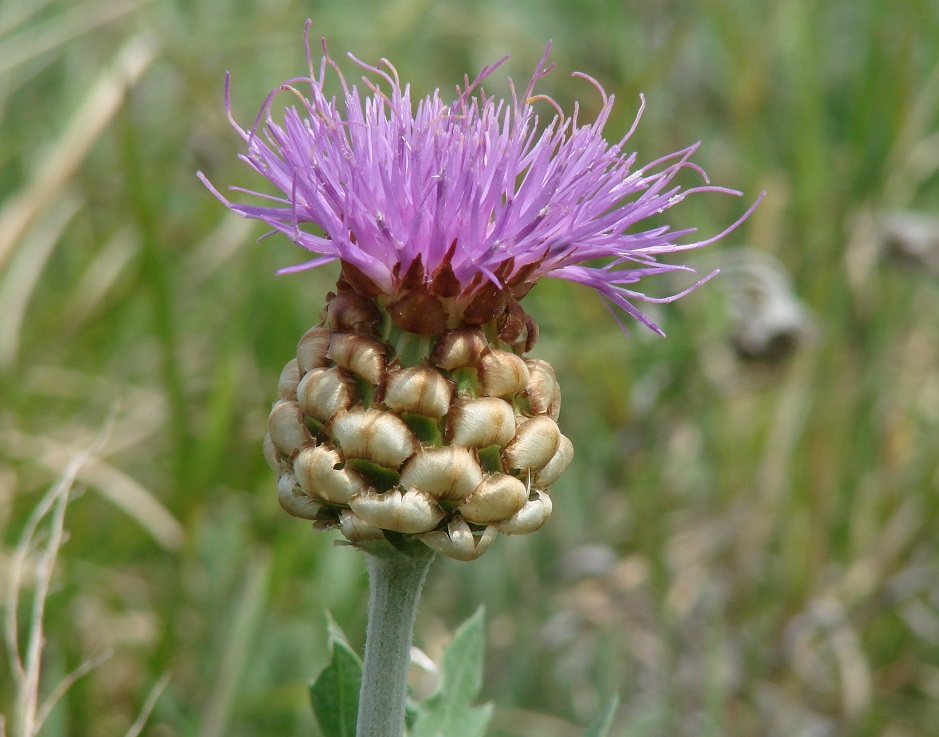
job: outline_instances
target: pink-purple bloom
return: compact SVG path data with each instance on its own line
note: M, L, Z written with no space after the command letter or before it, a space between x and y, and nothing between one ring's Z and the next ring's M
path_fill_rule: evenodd
M737 226L753 209L715 237L680 244L694 229L671 230L667 225L641 226L696 192L741 193L709 184L705 173L690 160L698 143L637 168L636 155L623 149L638 122L615 144L602 137L614 102L595 79L580 73L601 95L602 105L594 122L580 122L577 104L568 117L552 99L535 94L535 84L554 67L546 66L547 50L521 97L511 83L509 100L488 97L480 85L505 59L483 69L472 82L468 78L449 103L437 92L416 102L387 59L373 67L349 55L365 72L366 93L348 84L324 46L317 70L310 52L307 23L307 49L311 76L290 79L270 94L250 132L231 122L247 142L248 153L240 157L282 192L278 197L242 190L270 201L268 205L232 203L202 179L229 208L244 217L262 220L316 256L283 272L301 271L338 260L395 300L414 287L414 276L429 283L444 272L459 287L449 296L466 305L483 288L509 289L518 300L542 277L560 278L596 289L608 304L618 307L659 333L658 327L633 305L635 301L668 302L690 290L665 298L652 298L630 287L643 278L689 267L658 262L659 255L696 248L715 241ZM692 169L703 178L703 185L684 190L672 181L682 169ZM272 114L273 101L284 91L296 98L279 123ZM336 73L343 92L339 100L324 91L328 71ZM555 114L544 126L534 108L539 102Z

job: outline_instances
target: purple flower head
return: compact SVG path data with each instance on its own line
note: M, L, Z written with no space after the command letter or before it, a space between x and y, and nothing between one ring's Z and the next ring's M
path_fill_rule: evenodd
M368 296L387 295L392 305L407 302L413 308L443 304L449 314L490 312L493 301L520 300L541 277L561 278L594 288L608 304L620 308L658 333L660 328L634 306L634 301L667 302L680 297L652 298L630 287L642 278L689 267L657 262L658 255L710 244L737 226L752 210L714 238L677 244L695 229L673 231L667 226L641 227L642 221L667 210L694 192L741 193L709 184L706 174L690 160L697 144L636 168L636 155L623 150L641 115L622 139L611 145L602 135L614 101L592 77L576 73L595 87L603 100L599 115L592 123L580 123L577 104L568 117L552 99L534 93L535 84L553 68L545 65L550 45L520 98L510 82L510 99L488 98L480 85L505 59L483 69L472 82L467 77L453 100L445 103L438 91L416 102L390 62L383 59L373 67L349 55L366 73L367 94L348 84L325 48L317 70L310 51L308 21L305 36L311 76L289 80L269 94L250 132L231 122L248 144L248 153L240 157L284 194L278 197L249 192L270 201L267 205L231 203L200 175L217 197L239 215L264 221L316 256L283 272L299 271L340 260L345 281ZM672 181L686 167L701 175L704 185L683 190ZM274 98L286 91L296 98L278 123L271 114ZM340 101L323 92L328 70L336 73L343 93ZM533 105L540 100L555 108L553 118L543 126ZM231 116L227 80L226 101Z

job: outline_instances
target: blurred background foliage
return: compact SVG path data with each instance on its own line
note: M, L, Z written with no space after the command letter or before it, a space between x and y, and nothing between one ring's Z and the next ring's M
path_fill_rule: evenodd
M2 0L0 11L0 566L4 581L26 519L68 460L109 427L107 441L79 475L46 614L45 693L77 666L111 648L113 656L77 682L51 714L42 735L124 735L156 680L171 675L143 734L161 737L316 734L304 685L325 662L324 608L362 645L366 580L359 556L280 511L259 447L279 373L300 335L316 321L336 269L275 278L274 272L303 255L282 237L254 243L264 230L230 215L194 178L200 168L217 184L259 185L236 155L244 145L225 120L222 79L231 70L234 115L246 127L270 88L305 71L301 28L309 16L338 59L348 50L370 63L386 55L418 94L451 87L507 52L513 57L486 87L503 94L505 73L526 81L550 38L557 70L540 87L567 108L578 98L587 117L599 107L595 89L569 72L587 71L619 98L608 137L627 131L644 92L649 106L631 143L644 162L701 139L697 160L718 184L742 189L745 198L699 195L675 210L672 222L711 235L731 223L764 188L768 196L748 222L719 244L687 258L703 272L722 267L723 275L680 302L654 310L668 340L634 329L627 340L592 291L546 281L525 301L543 334L534 353L553 362L566 393L560 424L578 449L574 464L554 487L555 515L538 536L503 539L473 565L440 560L432 572L418 624L418 644L435 657L457 624L483 602L490 615L485 696L497 703L493 735L577 735L614 690L624 695L614 735L928 737L939 723L939 380L939 4L934 0L616 0L399 0L296 3L292 0ZM0 676L0 712L10 713L13 684ZM651 284L658 295L684 285Z

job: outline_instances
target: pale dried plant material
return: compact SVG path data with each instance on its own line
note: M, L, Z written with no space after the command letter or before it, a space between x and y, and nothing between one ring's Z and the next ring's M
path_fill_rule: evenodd
M12 731L12 737L34 737L42 727L43 716L52 706L40 696L40 678L44 640L44 617L46 600L50 589L55 561L65 536L64 519L69 495L81 466L95 449L90 449L66 466L59 479L42 498L29 517L11 560L7 589L4 631L10 669L15 683L15 697ZM49 515L49 528L44 548L33 562L33 595L25 651L21 651L18 619L19 595L25 584L31 559L35 555L34 546L40 526Z
M138 737L144 729L152 711L163 692L170 681L170 673L164 673L151 689L140 710L137 717L123 737Z
M519 425L516 435L506 447L502 455L504 464L507 468L532 473L542 470L554 457L559 447L561 435L556 422L544 414L528 419Z
M881 251L889 258L916 267L924 267L935 274L939 274L939 216L920 212L893 212L877 216L876 233Z
M79 469L78 480L86 484L116 507L133 519L163 548L171 551L178 550L183 541L183 526L154 495L131 477L99 457L91 455ZM84 453L81 449L42 437L11 431L0 433L0 441L12 456L36 463L54 473L70 463L71 458ZM123 438L119 437L113 442L109 441L109 449L122 446ZM134 427L127 433L127 437L133 437L132 433L139 430L135 422L130 422Z
M278 393L281 399L289 401L297 401L298 397L298 384L301 376L299 371L297 359L293 359L285 365L278 383Z
M405 488L416 488L427 492L435 498L445 500L462 500L471 494L482 481L482 472L473 452L469 449L456 445L437 448L421 448L410 458L401 473L400 482Z
M304 375L302 381L295 385L295 392L301 408L304 414L325 423L338 409L347 409L358 400L358 394L355 380L338 366L329 368L322 367L313 370Z
M463 446L480 448L496 445L501 448L508 444L516 434L516 419L513 406L501 398L493 397L482 397L474 399L460 399L452 404L448 418L447 435L452 443Z
M0 324L0 367L7 371L15 365L18 357L23 325L29 303L44 269L58 242L74 216L78 213L85 203L69 193L56 200L49 215L36 223L25 235L18 250L6 268L0 271L0 315L4 316Z
M498 531L522 535L540 529L553 509L545 489L571 464L574 447L558 428L559 392L553 370L544 362L533 362L534 380L526 362L497 339L490 344L479 329L445 331L439 336L419 337L419 355L411 354L416 336L396 329L386 312L380 323L357 333L325 327L330 320L328 305L321 325L307 332L298 345L298 357L285 366L278 389L281 398L273 407L264 446L265 459L278 476L278 498L282 507L292 515L313 521L315 529L338 529L350 543L363 547L386 538L382 531L413 537L439 553L458 560L473 560L488 549ZM434 363L434 358L454 367L449 370Z
M279 477L277 484L277 495L278 501L283 510L294 516L315 521L322 509L322 505L318 503L305 493L298 483L294 474L286 473Z
M528 494L525 484L515 477L505 474L493 474L484 479L460 505L458 510L463 517L470 522L481 525L508 519L517 513L526 503Z
M300 487L312 500L318 499L328 504L339 505L348 505L353 496L368 492L370 487L362 476L344 465L344 458L337 449L320 445L302 449L292 464Z
M434 418L439 418L445 415L450 407L455 385L430 366L413 366L388 372L382 400L391 410L410 412Z
M491 526L485 527L483 532L474 532L462 516L454 516L445 529L427 533L420 538L424 543L437 552L456 560L467 561L474 560L486 552L496 537L497 529Z
M736 352L742 359L767 363L780 362L811 342L817 334L816 322L811 312L795 292L782 265L766 254L741 249L725 256L725 283L730 296L730 310L732 322L731 339Z
M151 33L142 33L132 38L119 49L110 66L104 70L88 92L66 128L53 144L45 148L46 152L32 169L31 177L22 188L8 197L0 212L0 268L4 265L23 235L55 200L78 169L83 160L122 105L128 90L134 86L152 62L157 58L158 46Z
M111 657L111 651L107 650L85 660L60 680L46 696L40 694L43 667L43 651L47 643L44 628L45 608L58 555L67 535L64 527L65 515L73 486L83 466L105 446L106 434L102 434L89 448L77 454L69 461L56 482L42 498L28 518L10 561L7 585L3 627L9 667L14 681L14 702L9 737L36 737L56 705L77 680L99 666ZM158 697L169 680L165 674L152 690L126 737L138 737ZM22 636L18 616L21 595L32 572L32 598L28 629L25 634L25 649L21 648ZM5 720L0 720L1 734L7 735ZM47 522L48 530L41 532L42 522ZM38 541L44 537L44 544L40 548Z
M430 531L444 518L445 513L438 505L432 495L419 489L411 489L404 491L397 489L385 493L367 492L357 495L349 501L352 511L367 522L382 529L411 534Z
M552 511L552 501L547 494L539 490L533 490L524 506L516 513L507 519L502 521L497 524L498 529L504 533L512 535L529 534L538 530L545 524Z

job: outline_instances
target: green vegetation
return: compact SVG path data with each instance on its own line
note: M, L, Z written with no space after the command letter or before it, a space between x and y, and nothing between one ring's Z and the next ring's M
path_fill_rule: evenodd
M697 160L718 184L742 189L744 199L700 194L676 208L677 226L718 233L764 189L769 193L753 217L726 240L687 259L705 273L719 265L726 273L678 303L655 310L667 341L632 326L628 341L592 291L546 280L524 302L542 328L535 354L552 362L565 392L560 424L576 447L575 461L553 488L554 516L538 536L501 539L473 565L438 560L431 572L417 626L417 643L435 659L459 624L483 603L489 616L481 703L495 702L490 735L579 736L619 691L612 735L932 737L939 714L939 269L901 263L881 247L879 216L897 209L939 214L939 5L934 1L565 0L299 3L288 0L5 0L0 9L0 575L5 603L18 544L34 510L72 459L103 438L77 477L45 611L44 695L81 664L114 652L75 683L50 714L42 736L125 735L164 673L169 676L143 732L154 737L316 735L307 683L327 663L326 608L361 652L367 585L362 557L280 511L260 442L281 368L318 315L336 270L275 277L275 270L301 260L299 248L229 214L194 177L200 168L217 184L260 185L236 156L244 146L224 117L223 74L231 70L233 115L248 128L269 89L306 69L301 34L308 15L338 60L347 49L369 63L388 56L418 94L452 85L510 51L505 71L525 82L550 38L557 69L540 88L567 109L579 98L586 120L599 103L593 86L568 74L582 69L618 96L609 136L628 130L643 91L647 109L631 144L644 162L701 139ZM731 348L730 290L744 246L752 258L779 260L814 319L813 335L782 362L742 362ZM25 648L33 576L30 556L20 597L21 648ZM0 713L12 715L14 691L2 645ZM501 71L486 85L494 94L507 91Z

